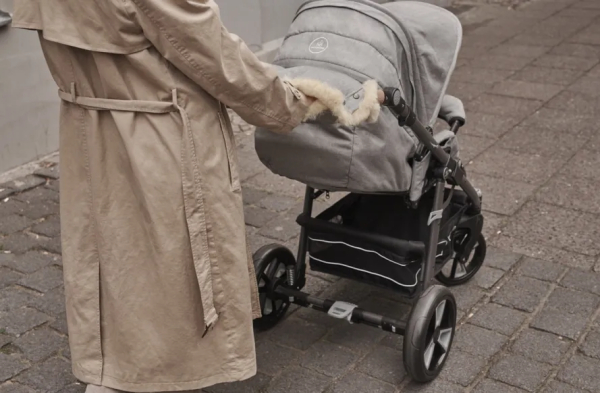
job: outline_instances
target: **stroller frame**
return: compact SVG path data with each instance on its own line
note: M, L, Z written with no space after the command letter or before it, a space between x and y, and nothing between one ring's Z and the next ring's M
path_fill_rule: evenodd
M263 297L260 304L263 308L263 298L315 309L351 323L361 323L396 334L407 336L422 333L414 330L425 329L415 321L424 315L435 315L434 319L441 319L437 314L441 299L445 299L454 307L451 324L451 334L444 353L439 361L439 367L429 370L414 364L415 359L429 356L426 351L423 356L423 348L412 348L405 337L404 363L408 372L416 381L425 382L432 380L438 375L445 362L454 333L456 322L456 306L454 298L447 288L433 284L433 279L452 258L437 266L436 261L442 214L450 203L456 186L463 190L468 204L463 211L467 212L453 229L460 228L466 229L472 234L461 249L461 255L455 255L451 276L455 274L457 261L466 261L481 241L485 242L481 234L483 223L481 212L481 194L467 179L465 170L459 160L452 157L433 137L431 129L420 123L397 89L385 89L385 101L383 105L389 107L398 119L399 125L409 127L421 143L423 152L432 152L432 171L433 205L428 222L429 238L424 247L423 267L418 276L418 288L412 297L417 299L407 322L363 310L352 304L313 296L301 291L306 281L306 262L309 240L306 221L311 219L314 201L326 192L306 186L303 213L297 218L302 230L296 259L288 248L276 245L265 246L254 254L255 269ZM270 328L280 321L287 310L286 306L283 311L277 311L273 314L255 321L255 327L260 330ZM455 135L465 123L465 119L456 116L448 122ZM276 260L285 267L285 273L277 277L273 272L279 269L271 265ZM452 187L446 200L447 184ZM440 327L436 325L435 334L440 335ZM461 284L451 282L444 282L447 286ZM483 264L483 255L476 270ZM264 276L270 271L271 277Z

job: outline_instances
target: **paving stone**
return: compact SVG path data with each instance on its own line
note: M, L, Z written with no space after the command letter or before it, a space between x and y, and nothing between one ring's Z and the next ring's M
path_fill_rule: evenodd
M14 338L12 336L5 334L0 333L0 349L6 345L13 342Z
M535 186L525 183L507 180L487 175L482 175L474 172L469 174L470 179L482 192L484 196L484 204L486 210L505 215L510 215L517 211L533 194L536 188Z
M5 329L6 332L13 335L22 334L48 321L50 318L46 315L30 308L22 308L17 311L7 312L0 312L0 329Z
M68 385L75 383L76 381L72 374L71 367L69 363L57 358L47 360L43 363L37 364L18 376L16 381L46 392L55 392Z
M568 90L564 90L546 103L546 107L561 110L566 113L587 116L595 116L598 112L598 102L594 97L586 94Z
M13 214L18 214L22 215L27 205L22 202L17 200L13 198L8 198L8 200L4 199L0 200L0 215L4 217Z
M473 391L473 393L520 393L527 391L513 386L512 386L490 379L483 379L477 386Z
M585 94L585 95L590 97L596 99L600 97L600 91L599 93L600 85L600 78L598 77L583 76L570 86L569 85L568 90Z
M485 366L485 360L479 357L454 349L450 352L449 357L443 369L440 374L440 378L459 384L466 387L473 381Z
M558 379L569 384L582 389L586 389L592 392L600 391L600 375L597 370L600 370L600 360L591 358L576 354L569 361L560 371L558 374Z
M248 185L253 188L276 194L285 195L297 198L304 196L305 188L302 184L271 173L264 172L248 180Z
M553 380L543 392L546 393L586 393L588 392L574 387L570 385L554 380Z
M379 342L386 333L378 329L366 325L343 323L334 328L326 337L328 341L345 347L356 352L365 352L371 350L376 343Z
M11 287L0 290L0 312L5 312L17 309L25 305L35 297L30 292L24 289L17 286Z
M600 236L600 218L587 214L537 202L528 202L521 210L518 217L513 217L504 229L504 233L508 236L516 237L533 243L556 247L586 255L596 255L600 250L600 244L596 241Z
M306 368L316 371L331 377L338 377L345 373L348 369L359 357L359 355L341 346L326 342L317 342L310 348L302 358L301 365Z
M60 259L58 256L38 251L31 251L21 255L16 255L9 254L4 262L2 262L2 255L0 255L0 264L8 267L14 270L24 273L32 273L52 264L57 264Z
M489 241L494 236L498 234L502 229L506 223L508 217L506 216L496 214L488 211L484 211L484 218L485 216L483 231L484 237ZM486 258L487 261L487 255Z
M16 354L8 355L0 352L0 382L4 382L26 369L28 367L20 355Z
M373 393L395 393L396 389L394 386L379 380L372 378L367 375L353 371L338 380L331 390L328 392L335 393L362 393L366 392Z
M60 177L59 170L59 165L51 165L53 166L48 166L34 171L34 174L37 176L48 179L57 179Z
M0 267L0 289L11 286L17 282L22 278L21 274L10 269L4 267Z
M306 284L302 291L309 293L316 296L320 295L323 291L331 285L331 282L322 279L317 277L311 276L312 277L307 277Z
M239 177L241 181L247 181L258 175L265 174L268 172L265 167L259 159L255 151L251 150L240 149L238 152L238 159L245 164L239 167Z
M544 381L551 371L551 366L530 360L518 355L508 355L491 367L489 374L490 377L510 385L518 387L531 392L535 391Z
M484 69L479 67L463 66L457 68L453 75L453 82L460 82L484 84L495 83L506 79L514 72L510 70L492 69Z
M480 287L486 289L490 289L504 276L505 272L501 270L492 268L485 266L483 266L477 273L473 279L474 283Z
M468 64L473 67L480 67L486 69L496 69L503 70L516 71L521 69L530 63L533 59L524 57L515 57L498 55L488 54L475 58Z
M489 303L482 307L469 321L469 323L489 329L498 332L507 336L512 336L525 320L526 316L524 313L513 309L501 306L493 303Z
M46 201L45 202L26 204L23 213L25 216L33 220L36 220L47 217L51 215L55 215L59 214L59 206L57 203Z
M326 334L327 330L325 327L305 321L301 319L292 316L281 323L273 330L273 340L282 345L302 350L306 350L314 343L320 339Z
M14 343L23 353L26 358L32 362L39 362L55 354L60 349L68 344L67 339L48 328L42 328L40 329L30 331L18 338Z
M15 383L8 382L0 386L0 393L33 393L33 392L29 387L16 383Z
M59 287L35 297L32 298L27 304L32 307L36 309L49 315L56 316L60 315L65 312L65 298L63 286L59 286Z
M580 44L567 42L564 42L559 45L551 49L549 53L557 55L588 58L600 59L600 46Z
M246 393L265 392L268 385L271 380L271 378L263 374L259 373L251 378L247 380L239 382L223 384L218 385L204 389L203 392L212 393Z
M513 278L504 285L499 292L495 294L492 298L494 302L502 305L529 312L534 312L550 288L549 284L527 277L520 277L518 276Z
M457 307L461 310L468 310L472 308L477 302L483 298L485 294L482 289L473 285L465 285L461 286L453 287L452 292L456 299Z
M260 372L273 376L279 374L283 368L297 364L303 352L298 351L298 350L278 345L268 340L257 342L256 348L258 367Z
M20 233L16 233L8 236L4 238L0 238L0 251L8 251L15 254L21 254L38 247L38 240L30 236Z
M596 214L600 214L600 195L597 191L597 184L593 181L587 179L564 175L559 175L550 179L548 183L542 186L535 197L537 201L561 206L567 208L579 210Z
M60 236L61 227L60 226L60 220L59 216L54 216L36 225L32 228L32 232L45 236L50 238Z
M395 385L401 383L406 376L406 373L403 362L403 356L401 352L388 347L380 346L376 346L372 353L371 353L360 362L356 369L375 378Z
M509 340L504 336L493 331L469 324L465 324L458 329L454 340L453 347L462 351L485 358L490 358L496 353L502 349L502 346Z
M67 325L66 314L64 313L61 315L56 317L54 321L48 325L52 328L65 335L69 334L68 333L68 329Z
M600 296L600 274L592 272L575 269L571 269L567 274L561 281L560 284L568 288L593 293Z
M500 116L524 117L531 114L542 105L541 101L490 94L484 94L475 101L467 105L467 109L481 113L488 113Z
M37 187L31 190L17 195L14 197L29 206L38 205L42 205L50 202L59 203L60 198L58 192L50 188L44 187Z
M547 129L518 126L503 136L498 142L497 146L501 148L510 150L525 154L538 155L550 157L560 157L569 158L586 144L588 138L583 136L578 136L567 133L557 133ZM540 143L540 141L553 141L550 143Z
M39 177L31 175L6 183L6 186L15 190L18 192L24 192L28 190L39 186L45 183L45 180Z
M596 330L589 332L585 339L585 341L581 344L580 349L583 354L589 357L600 359L600 330L596 328Z
M452 81L448 89L448 94L452 95L459 98L464 102L468 102L475 99L491 88L491 84L474 83L462 82L454 82Z
M469 135L461 135L459 139L460 145L461 145L460 158L464 163L468 163L484 151L493 144L495 140L491 138L480 137Z
M597 169L600 164L600 152L595 152L586 150L582 150L574 157L570 160L568 164L561 173L569 177L575 177L586 178L592 180L600 180L600 173Z
M600 301L599 297L595 295L571 290L559 287L552 293L541 312L534 319L531 324L532 327L572 339L576 339L587 324L590 316L596 309Z
M265 209L252 206L246 206L244 209L245 220L246 224L255 227L260 228L279 216L277 213L271 212Z
M58 393L84 393L86 389L86 385L79 383L74 383L76 384L69 385L58 391Z
M243 188L243 198L244 204L253 205L257 205L261 199L265 198L271 194L264 191L255 189L248 187L244 183Z
M600 9L600 4L598 3L594 0L582 0L582 1L575 3L574 7L577 8L587 9L591 9L595 10Z
M14 189L6 187L4 184L1 184L0 187L0 200L4 200L6 198L11 196L16 192Z
M519 57L528 59L532 60L538 57L543 55L551 49L550 47L540 46L523 45L515 44L501 44L488 52L493 55L515 57Z
M17 214L3 217L0 221L0 234L9 235L14 233L19 232L29 227L32 223L32 221L25 217L19 216Z
M598 63L598 59L588 58L576 58L569 56L563 56L548 54L541 56L533 62L533 65L537 66L554 68L578 70L583 71L587 71L594 67Z
M548 333L532 329L527 329L521 333L517 339L512 345L512 351L539 362L555 365L559 364L562 357L568 350L570 346L570 341L559 337L553 334Z
M514 80L505 80L495 85L491 92L495 94L521 98L541 100L545 101L550 99L560 92L564 87L557 85L545 84Z
M269 393L307 393L305 392L318 393L323 392L327 386L331 381L331 379L323 375L301 367L293 367L288 369L287 369L275 380L273 382L269 389Z
M62 247L61 239L60 237L56 237L49 240L42 242L41 242L39 247L43 250L54 254L61 254L62 252L61 245Z
M431 382L425 383L425 384L412 381L409 384L405 385L401 391L403 393L460 393L464 392L464 387L438 378Z
M268 209L277 212L282 212L290 209L297 203L298 199L284 196L276 195L269 195L264 198L258 201L257 205L265 209Z
M55 181L49 180L45 186L43 187L45 187L56 192L59 192L60 188L60 181L58 180L53 180Z
M544 281L554 282L562 275L566 268L562 265L555 262L550 262L538 259L530 258L529 257L524 259L519 269L519 274L529 277Z
M507 236L503 233L493 238L489 243L493 246L513 251L513 252L525 255L533 258L546 260L550 262L557 262L569 267L584 269L591 269L594 265L595 258L593 256L585 255L567 251L550 246L537 244L532 243L529 239L516 237Z
M499 138L506 133L522 120L522 118L511 116L507 117L485 113L479 113L469 109L467 123L461 130L461 135L470 135L495 139Z
M42 292L47 292L63 284L63 274L61 269L54 266L49 266L25 277L19 281L20 285Z
M509 44L518 44L540 46L554 46L560 43L565 37L559 36L552 36L545 34L534 34L527 32L516 36L507 42Z
M511 269L522 257L522 255L511 252L494 247L488 247L486 254L485 265L491 267L499 269L506 271Z
M281 217L280 215L279 219L272 222L268 225L262 228L258 233L259 235L270 238L282 241L287 241L298 235L300 231L300 226L296 223L295 218L289 217Z
M510 76L510 79L524 81L534 83L547 83L566 86L571 84L581 76L583 72L578 70L560 69L532 66L526 66L526 67Z
M373 291L373 287L368 285L349 280L343 279L331 285L322 293L322 297L335 300L341 300L352 303L358 303L363 301Z
M523 128L540 129L575 135L581 134L587 131L596 129L597 125L597 121L594 117L579 114L567 113L563 110L557 109L541 108L522 122L519 126Z
M533 185L540 185L546 182L564 164L565 159L557 157L545 157L528 154L519 153L493 146L474 160L468 167L470 171L518 182L524 182Z

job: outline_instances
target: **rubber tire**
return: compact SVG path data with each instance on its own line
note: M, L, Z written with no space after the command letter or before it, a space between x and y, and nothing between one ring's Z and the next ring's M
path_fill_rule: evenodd
M284 246L277 244L272 244L261 247L253 256L253 263L255 268L256 278L258 282L260 273L270 264L276 259L278 259L287 265L296 263L295 257L289 249ZM273 328L284 318L289 308L290 304L288 303L283 311L275 315L265 315L253 321L253 326L256 331L265 331Z
M410 377L417 382L425 383L434 380L439 374L443 368L451 351L452 344L456 331L456 323L457 309L455 297L446 286L437 285L433 285L426 290L417 301L413 307L410 314L404 338L403 347L403 359L405 368ZM429 323L434 316L437 305L444 299L452 304L454 312L454 317L452 320L452 326L453 330L447 353L441 364L433 371L426 370L424 358L427 330Z
M487 246L485 238L483 234L480 234L478 241L479 245L476 250L471 263L477 262L475 269L465 276L459 279L455 279L449 278L443 275L440 271L435 277L438 281L448 287L451 287L465 284L473 278L481 268L483 266L486 256L487 250ZM453 260L446 262L449 263L453 263Z

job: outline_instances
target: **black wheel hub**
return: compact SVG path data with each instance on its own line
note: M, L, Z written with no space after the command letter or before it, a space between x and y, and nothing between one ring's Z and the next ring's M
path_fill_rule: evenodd
M426 345L424 355L425 368L430 371L436 370L443 362L450 348L454 331L454 325L455 311L451 303L444 299L436 307L435 311L432 316L428 328L425 345Z

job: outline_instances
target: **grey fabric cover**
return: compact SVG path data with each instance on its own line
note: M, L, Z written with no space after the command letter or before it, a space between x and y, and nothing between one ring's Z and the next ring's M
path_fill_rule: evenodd
M368 0L312 0L301 7L274 61L282 76L289 78L310 78L320 80L342 91L346 97L346 107L352 111L361 103L363 82L374 79L383 87L398 87L423 124L434 125L452 72L455 66L462 35L461 24L453 14L439 7L424 3L408 1L396 2L382 6ZM412 159L419 143L410 130L399 127L397 121L388 108L383 108L377 123L354 127L341 127L327 114L298 127L290 135L278 135L262 129L256 131L256 149L260 159L273 172L320 189L366 193L391 193L408 192L417 179L413 179Z
M466 115L464 105L461 100L455 97L450 95L446 95L443 100L439 113L438 117L442 119L448 123L450 123L452 119L460 118L466 121Z

